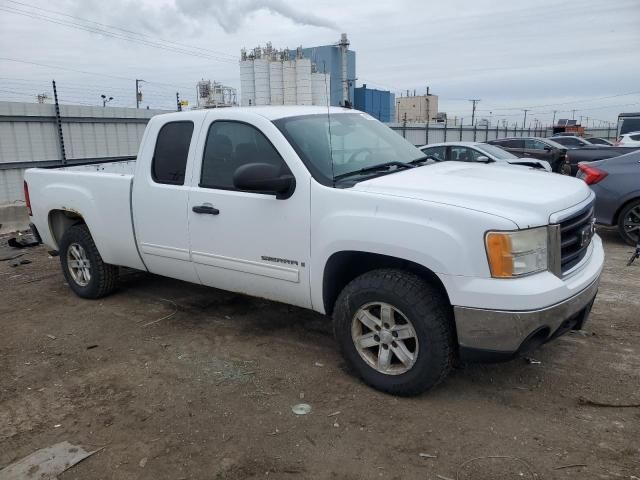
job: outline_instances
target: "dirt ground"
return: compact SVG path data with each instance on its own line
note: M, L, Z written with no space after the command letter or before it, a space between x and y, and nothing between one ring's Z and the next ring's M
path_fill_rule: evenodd
M244 479L248 478L391 479L640 479L640 407L597 406L583 401L624 404L640 404L640 263L624 267L632 248L622 244L614 233L601 232L606 242L606 267L597 301L585 331L569 334L543 347L532 356L542 364L528 363L522 358L504 364L463 366L434 391L415 398L395 398L370 389L349 374L335 346L327 318L309 311L136 272L124 274L119 292L100 301L81 300L65 285L57 258L50 258L42 246L23 251L32 263L11 267L9 261L0 261L0 468L41 448L63 441L103 450L63 473L59 479ZM290 407L303 402L313 406L309 415L295 416Z

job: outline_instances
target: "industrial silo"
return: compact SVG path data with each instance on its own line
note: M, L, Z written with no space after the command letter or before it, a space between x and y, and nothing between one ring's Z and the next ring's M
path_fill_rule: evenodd
M287 60L283 62L283 80L284 102L285 105L296 105L297 103L296 72L296 60Z
M254 72L254 60L250 59L240 60L240 72L241 94L241 106L256 105Z
M297 105L312 105L311 73L311 60L307 58L297 58L295 62L296 66L295 70L296 74L296 87Z
M312 97L312 105L328 106L328 92L330 92L330 74L326 74L317 72L313 72L311 75Z
M284 104L284 94L283 71L283 61L272 61L269 66L270 70L270 89L271 105L280 105Z
M255 87L255 105L269 105L271 96L270 85L270 66L269 68L270 60L267 58L256 58L253 63L253 68Z

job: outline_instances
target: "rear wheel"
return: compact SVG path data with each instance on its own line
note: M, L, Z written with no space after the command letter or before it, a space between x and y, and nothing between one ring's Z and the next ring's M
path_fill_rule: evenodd
M395 395L414 395L428 390L446 378L452 367L454 357L453 334L450 309L447 301L440 291L416 275L398 270L382 269L365 273L348 284L338 298L334 313L334 330L343 355L356 374L372 387Z
M631 202L623 208L619 215L618 226L618 230L624 241L630 245L636 245L640 238L640 199Z
M60 259L63 273L71 289L79 296L85 298L96 299L107 295L115 291L118 272L118 267L104 262L98 251L86 225L80 224L69 227L64 233L60 242Z

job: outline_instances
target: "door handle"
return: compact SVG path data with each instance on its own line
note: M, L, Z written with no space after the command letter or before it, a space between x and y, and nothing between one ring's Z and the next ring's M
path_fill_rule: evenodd
M203 214L218 215L220 213L218 209L212 206L204 205L200 205L198 206L194 206L193 205L192 210L194 213Z

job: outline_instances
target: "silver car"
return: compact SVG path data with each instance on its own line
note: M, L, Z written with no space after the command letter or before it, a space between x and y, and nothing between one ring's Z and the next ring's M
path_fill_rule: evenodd
M542 169L551 172L552 170L549 162L533 158L520 158L505 150L497 146L478 142L448 142L446 143L429 144L419 147L423 152L435 162L446 161L461 161L487 163L508 164L533 168Z

